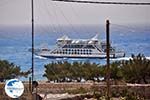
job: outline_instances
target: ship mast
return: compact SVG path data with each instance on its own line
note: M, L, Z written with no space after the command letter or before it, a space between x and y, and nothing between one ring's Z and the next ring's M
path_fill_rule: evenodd
M32 85L32 93L33 91L33 87L34 73L34 2L35 1L31 0L31 12L32 16L31 14L32 18L31 21L32 19L32 69L31 67L32 73L32 77L31 81Z

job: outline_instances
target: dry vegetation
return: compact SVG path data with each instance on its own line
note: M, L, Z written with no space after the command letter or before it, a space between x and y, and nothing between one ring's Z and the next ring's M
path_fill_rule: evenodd
M66 93L72 95L80 94L81 95L73 96L72 99L70 98L57 99L60 100L84 100L84 98L95 98L95 100L104 100L106 92L105 93L106 87L106 85L98 83L63 83L40 83L38 87L37 91L39 94L43 94L47 93L47 96L54 94L54 95L60 93L58 94ZM112 99L115 100L118 98L117 100L149 100L150 98L150 85L111 85L111 97L112 97L116 99ZM29 90L29 88L28 84L25 84L25 89L24 94L18 99L21 100L31 100L32 96ZM0 86L0 100L13 100L7 96L4 90L4 84L1 83ZM46 100L52 100L48 96Z

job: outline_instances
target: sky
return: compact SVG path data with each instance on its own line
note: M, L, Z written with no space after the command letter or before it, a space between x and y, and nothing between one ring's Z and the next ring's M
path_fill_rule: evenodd
M48 25L73 25L71 24L80 25L84 24L86 25L97 24L101 24L105 23L105 20L108 19L112 22L110 23L119 24L126 24L130 23L139 24L150 24L150 12L149 14L150 5L148 6L141 6L121 5L111 5L91 4L86 4L72 3L56 2L49 0L34 0L34 14L35 24ZM0 0L0 25L26 25L31 24L31 0ZM149 0L108 0L110 1L139 2L150 2ZM100 0L103 1L107 1L105 0Z

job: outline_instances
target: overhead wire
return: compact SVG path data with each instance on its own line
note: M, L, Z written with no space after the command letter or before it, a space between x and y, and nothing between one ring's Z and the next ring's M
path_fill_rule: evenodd
M125 30L129 32L135 33L137 30L136 26L130 25L124 25L112 23L110 23L110 25L112 28L112 30L116 29L120 29L118 28ZM149 29L148 31L145 27L143 30L138 30L138 32L149 31L150 31Z
M53 1L57 1L68 2L81 3L85 3L96 4L100 4L113 5L150 5L150 3L148 2L119 2L115 1L117 2L111 1L90 1L92 0L88 1L74 0L51 0Z
M58 25L58 29L60 29L60 33L61 33L64 35L67 33L66 29L64 28L64 25L62 25L61 21L60 21L58 16L59 16L59 13L61 13L63 15L65 14L62 12L62 10L58 7L58 5L56 4L56 2L53 2L53 3L51 1L53 7L55 8L53 10L55 10L54 14L55 14L55 17L58 23L57 24ZM65 21L67 22L66 19L64 18L64 16L63 17ZM58 11L59 11L59 12ZM62 20L62 19L61 20Z
M110 22L110 26L115 28L111 28L113 29L117 29L116 28L118 29L119 28L127 30L131 32L134 32L136 30L134 28L130 26L117 24L111 23Z
M91 33L86 29L88 29L86 25L85 27L85 24L79 24L82 26L80 27L79 28L86 33ZM70 6L73 12L77 19L77 21L80 17L73 6L71 4Z
M60 22L57 14L57 10L55 9L57 9L56 4L54 1L52 5L52 1L51 3L53 9L54 7L54 9L50 11L54 11L53 12L55 16L53 17L55 17L57 22L59 23L55 24L57 23L54 24L57 25L57 29L59 29L60 33L63 33L63 30L61 24L60 26ZM48 7L47 10L49 13Z
M111 5L128 5L139 6L137 5L146 6L150 6L150 2L130 2L116 1L91 1L93 0L88 1L84 0L85 1L81 0L53 0L51 1L56 1L60 2L58 1L63 2L77 3L85 3L94 4L98 4Z
M54 19L55 17L57 22L58 21L60 21L59 20L57 16L58 16L56 11L53 10L58 9L59 9L59 11L63 17L64 19L69 25L72 29L72 30L77 32L73 27L73 26L69 20L68 20L63 11L54 1L54 6L52 3L52 6L56 9L50 10L52 11L51 13L48 9L47 6L47 2L46 4L44 0L44 6L45 4L44 9L46 9L46 13L47 11L48 15L53 17ZM56 23L53 23L53 21L50 22L52 23L47 25L51 25L51 28L52 26L55 31L59 29L60 33L64 33L62 32L64 31L62 27L59 23L60 22L57 23L57 25L59 27L54 26L56 25ZM53 14L52 13L53 11L54 14L55 16L52 16Z
M48 15L48 16L54 17L53 18L55 18L56 21L57 21L57 16L53 8L53 10L51 10L52 12L50 12L47 3L46 3L46 0L43 0L44 7ZM56 27L56 23L54 21L51 20L50 22L52 23L48 23L48 26L50 26L53 27L53 31L55 33L55 32L61 32L60 29L58 27ZM57 31L58 29L59 31ZM54 12L52 13L52 12ZM54 13L54 15L53 14Z
M40 7L37 6L38 7L37 9L39 10L35 10L38 11L40 13L43 12L43 10L45 11L45 9L46 9L47 12L47 9L45 8L46 5L44 4L44 0L43 1L42 3L40 3L40 5L39 5ZM42 28L43 31L45 31L46 33L49 33L51 30L49 30L49 28L45 28L45 26L43 24L40 24L40 30ZM51 27L52 30L56 30L56 28L54 26L52 26L52 24L47 24L48 25L48 27ZM48 12L47 13L50 16L50 13ZM43 16L46 16L46 15L43 15ZM51 23L53 22L51 21ZM35 17L38 18L38 17ZM41 19L39 18L39 19ZM40 2L40 1L39 1ZM42 4L43 4L43 5Z
M65 15L62 9L61 10L61 6L60 8L59 6L55 4L55 5L59 10L65 20L69 25L72 30L77 33L80 33L74 28L73 23L72 25L69 19L68 21L68 19Z

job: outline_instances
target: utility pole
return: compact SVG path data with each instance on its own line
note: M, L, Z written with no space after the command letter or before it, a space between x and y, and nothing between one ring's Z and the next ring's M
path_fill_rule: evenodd
M106 20L106 42L107 46L106 49L107 61L106 74L106 81L107 85L106 96L106 100L110 100L110 40L109 42L110 38L109 30L110 32L109 27L109 23L110 25L109 20Z
M31 89L33 93L33 83L32 85L34 78L34 2L35 1L31 0L31 6L32 20L32 69L31 67L32 71L32 80L31 78L32 89Z

